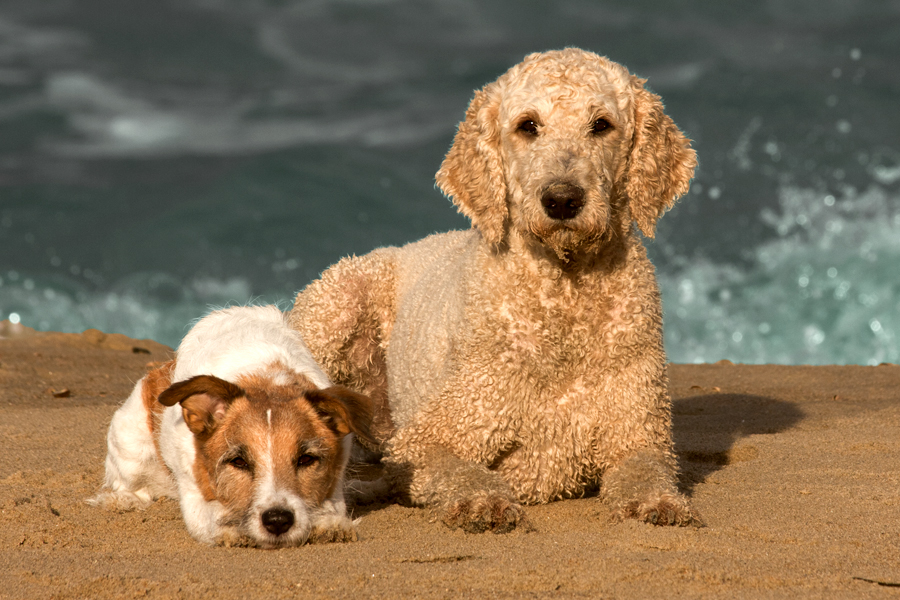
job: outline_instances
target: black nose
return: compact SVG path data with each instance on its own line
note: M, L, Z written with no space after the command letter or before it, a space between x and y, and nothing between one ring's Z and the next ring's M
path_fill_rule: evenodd
M566 183L551 186L544 192L541 198L541 202L546 214L551 218L557 220L567 220L576 217L580 212L584 204L584 190L580 187Z
M265 529L274 535L280 535L288 531L294 523L294 516L292 512L288 510L280 508L274 508L266 511L260 516Z

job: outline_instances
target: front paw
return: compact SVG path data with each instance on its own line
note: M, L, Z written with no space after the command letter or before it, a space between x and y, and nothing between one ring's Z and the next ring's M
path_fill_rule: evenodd
M356 530L355 523L346 517L335 517L318 522L311 530L307 542L311 544L334 543L340 543L358 541L358 535Z
M613 520L620 521L626 519L634 519L654 525L668 525L702 527L704 523L698 512L691 508L690 504L686 498L679 494L663 494L655 497L642 500L631 500L613 512Z
M154 499L146 490L139 490L135 492L123 490L117 491L102 491L95 496L86 500L89 505L96 506L110 511L125 512L136 510L145 510L153 503Z
M506 533L516 529L528 531L533 529L522 506L510 499L501 495L492 493L484 493L473 496L452 501L443 507L442 522L449 527L454 528L458 527L469 533L481 533L487 531L495 533Z

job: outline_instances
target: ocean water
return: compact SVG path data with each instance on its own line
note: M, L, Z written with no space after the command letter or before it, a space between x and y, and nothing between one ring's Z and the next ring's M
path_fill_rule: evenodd
M556 2L448 0L176 0L145 3L122 0L5 0L0 6L0 316L40 330L81 331L90 327L177 344L190 322L214 306L259 301L289 305L295 293L340 257L468 225L434 187L433 178L473 92L533 51L576 45L606 55L646 78L678 125L693 139L701 164L690 192L660 222L657 238L647 242L663 291L667 350L671 360L801 364L876 364L900 359L900 4L879 0L654 1L610 2L567 0Z

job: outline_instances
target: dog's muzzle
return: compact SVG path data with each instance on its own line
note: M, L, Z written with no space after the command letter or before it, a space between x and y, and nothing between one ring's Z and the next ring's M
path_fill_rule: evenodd
M583 188L569 183L561 183L549 186L543 193L541 197L541 203L547 216L555 220L568 220L576 217L581 211L584 205L585 192Z

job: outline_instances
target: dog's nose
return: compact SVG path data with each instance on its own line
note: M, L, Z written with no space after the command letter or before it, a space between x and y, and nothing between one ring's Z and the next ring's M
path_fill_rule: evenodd
M267 531L275 535L280 535L288 531L294 523L294 516L292 511L280 508L273 508L262 513L261 518L263 524Z
M542 195L541 202L546 214L551 218L557 220L567 220L576 217L580 212L584 204L584 191L581 187L566 183L557 185L550 186Z

